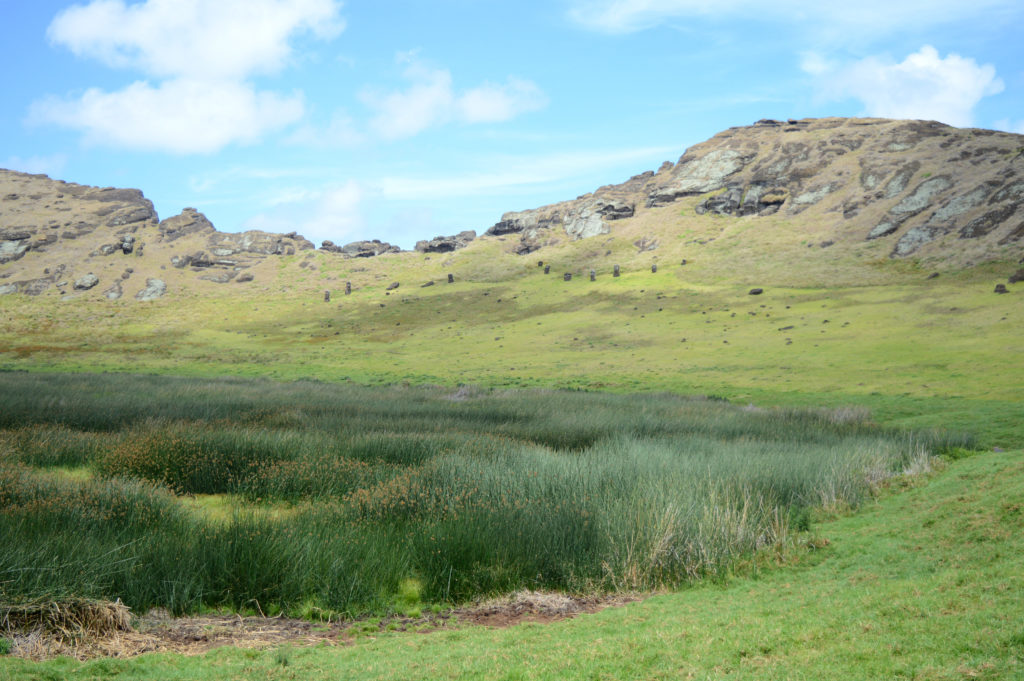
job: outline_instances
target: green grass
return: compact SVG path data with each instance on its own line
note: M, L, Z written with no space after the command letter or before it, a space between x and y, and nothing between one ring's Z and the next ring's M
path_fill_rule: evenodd
M1024 552L1024 451L974 456L951 463L947 469L895 494L887 494L855 514L819 526L818 535L829 540L828 547L797 566L700 586L553 625L523 625L506 630L464 629L421 636L396 634L364 638L342 648L289 648L286 653L218 649L196 659L158 653L129 660L106 660L83 663L62 659L39 664L10 659L0 661L0 678L15 680L53 678L138 678L153 679L425 679L448 678L507 679L693 678L865 680L900 678L935 680L1018 679L1024 674L1024 594L1019 558Z
M146 306L82 300L73 303L0 296L0 312L7 320L0 330L0 368L54 371L126 371L201 376L259 376L281 380L311 378L376 385L403 382L454 386L462 383L495 387L577 388L626 393L663 391L712 394L755 403L826 406L865 405L879 421L928 427L944 424L978 433L985 446L1024 446L1024 435L1014 425L1024 419L1016 378L1024 368L1017 295L993 296L994 268L980 268L927 280L927 272L903 263L836 264L837 285L794 285L777 268L749 284L713 274L712 263L664 264L656 275L640 269L627 270L622 277L565 283L518 262L522 269L503 281L460 276L455 285L402 288L387 297L379 283L325 305L314 297L323 291L287 286L276 294L240 300L210 293ZM429 277L412 254L365 265L388 275L380 281ZM763 296L747 296L751 284L766 287Z
M683 591L549 627L366 638L343 650L216 651L198 659L151 655L134 661L0 663L0 678L76 678L625 678L1023 678L1020 568L1021 451L959 459L924 485L876 502L857 471L880 432L940 428L971 433L975 447L1024 448L1019 290L992 295L1020 256L959 271L947 262L890 261L883 240L807 249L830 234L782 218L679 221L673 205L635 229L663 241L657 252L638 253L625 232L596 248L592 239L544 249L553 275L541 275L535 259L506 255L509 243L482 240L448 257L401 254L353 262L316 253L317 273L298 269L299 255L257 272L257 287L198 285L175 271L170 296L154 303L0 295L0 452L17 452L16 486L90 510L75 517L29 513L5 528L6 565L34 566L14 579L22 593L130 593L136 603L167 602L177 611L220 605L287 611L313 618L345 611L417 609L403 594L415 583L423 606L520 585L577 590L665 584ZM736 527L745 516L760 533L781 521L790 534L783 562L805 556L799 568L775 568L779 556L721 534L707 545L739 545L737 553L666 563L652 547L678 527ZM379 500L415 500L421 510L438 502L431 488L466 501L473 517L412 531L418 515ZM521 498L568 498L564 507L533 505L528 515L485 513L511 477ZM701 453L677 445L684 440L716 452L714 471L732 480L724 487L692 485ZM690 418L678 418L679 400L659 393L727 397L734 406L697 402ZM832 540L827 550L801 553L795 532L807 528ZM829 415L865 412L880 426L821 424ZM839 460L857 465L830 471L855 484L825 485L816 472ZM597 486L611 503L593 509L570 492ZM143 566L184 561L192 580L162 567L142 581ZM720 515L666 513L696 499ZM466 402L438 404L461 384L477 386ZM705 565L713 583L694 587L686 565ZM63 376L68 372L152 373L145 377ZM569 533L583 510L598 531ZM535 388L595 391L584 393L502 394ZM821 525L848 504L860 507L858 514ZM357 534L338 533L338 514L361 528ZM914 463L903 455L885 459L889 472ZM496 536L527 558L478 539ZM333 413L322 404L341 399L356 405ZM436 448L466 452L461 458L438 459ZM448 585L453 566L474 577ZM948 440L949 457L961 457L963 441ZM50 541L48 551L32 555L32 539ZM523 543L514 532L523 525L537 530ZM643 492L620 481L655 480ZM466 479L485 481L466 498ZM340 295L345 279L356 285L352 296ZM212 384L158 376L214 378ZM612 263L623 265L623 277L610 278Z
M353 615L427 603L458 602L528 587L584 593L675 587L706 577L722 578L741 564L758 564L787 549L811 509L843 509L862 505L880 480L928 466L931 455L971 445L970 438L953 433L891 430L872 424L863 410L760 409L670 395L625 396L598 393L358 386L113 375L0 374L0 427L0 442L0 540L12 549L0 557L0 597L17 600L78 596L122 600L135 609L161 606L179 614L207 607L247 608L256 601L297 615L310 610Z

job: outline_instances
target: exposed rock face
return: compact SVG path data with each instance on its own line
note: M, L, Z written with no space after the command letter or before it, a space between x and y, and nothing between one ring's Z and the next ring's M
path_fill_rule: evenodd
M829 118L783 121L761 120L751 126L732 128L687 150L676 164L664 163L657 173L649 172L566 202L507 214L487 232L488 236L520 235L519 242L510 249L524 255L554 243L559 230L576 240L616 231L610 221L615 217L630 219L649 211L682 209L682 215L716 215L734 219L773 216L786 221L808 211L818 232L823 224L831 231L820 242L835 246L873 240L893 258L949 255L967 262L957 239L983 240L971 245L970 263L1007 256L1002 246L1024 243L1024 136L984 130L960 129L929 121ZM633 213L602 214L598 202L634 207Z
M200 233L208 233L212 235L216 230L212 224L204 215L193 208L185 208L179 215L166 219L159 223L159 229L162 241L169 242L191 234Z
M151 202L137 189L96 188L53 180L46 176L0 170L0 274L5 292L40 295L57 288L61 295L65 292L63 282L53 275L40 277L38 273L67 269L69 279L81 281L87 273L110 264L108 260L131 255L139 265L155 260L162 263L170 261L177 268L219 281L235 279L239 270L257 265L266 258L289 255L314 248L313 244L295 233L277 234L255 231L233 234L219 233L203 214L192 208L186 208L180 214L160 222ZM120 296L118 284L113 284L103 293L109 297ZM107 261L93 264L95 258Z
M387 253L397 253L402 251L399 247L379 240L372 240L368 241L360 241L352 242L341 247L336 246L332 241L324 241L320 249L329 252L338 253L350 258L359 257L373 257Z
M728 177L740 171L753 158L753 154L745 154L735 149L717 149L699 157L683 155L673 173L673 181L652 191L649 195L647 205L651 207L670 203L682 197L697 195L721 189L725 184Z
M297 251L311 250L315 248L314 244L294 232L284 235L253 230L240 233L227 233L215 232L207 241L212 254L217 257L224 257L239 254L284 255L294 255Z
M150 301L155 300L161 297L165 294L167 289L166 284L163 280L155 278L148 278L146 287L137 293L135 297L140 301Z
M29 241L31 234L27 232L7 232L0 235L0 264L2 264L20 259L30 250L31 244Z
M477 237L477 233L473 230L468 230L452 236L438 236L430 240L422 240L417 242L415 246L415 250L422 253L442 253L451 252L466 246Z
M637 200L644 196L652 184L669 172L673 164L666 162L657 173L650 171L632 177L624 183L617 185L607 185L577 199L530 210L505 213L500 221L485 232L485 236L504 236L514 234L520 235L519 243L514 246L514 252L524 255L559 242L558 232L564 232L572 241L609 233L611 229L608 222L634 217Z
M570 210L566 215L564 226L565 233L575 240L605 234L611 231L606 222L634 216L635 207L620 199L592 199L582 203L578 208Z

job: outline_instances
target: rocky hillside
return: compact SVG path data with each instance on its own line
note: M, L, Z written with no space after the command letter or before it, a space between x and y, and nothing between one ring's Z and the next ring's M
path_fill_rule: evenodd
M985 130L959 129L933 122L830 118L786 121L762 120L751 126L729 129L686 151L679 161L565 202L504 215L479 239L473 230L418 242L415 254L401 254L400 248L374 239L338 246L325 240L320 251L324 258L423 258L458 251L492 260L497 248L511 258L558 246L558 252L581 240L589 267L605 266L601 258L622 256L611 242L630 242L640 253L676 257L706 246L700 257L724 262L741 250L748 252L745 262L775 256L793 268L812 256L821 261L847 254L856 262L915 260L956 269L993 261L1016 263L1024 257L1024 136ZM256 279L265 291L281 271L272 264L316 247L298 234L220 233L197 209L185 208L181 214L162 220L140 190L90 187L0 169L0 294L104 295L111 300L129 296L150 301L169 289L245 284ZM318 267L309 255L286 261L311 271ZM812 252L793 250L803 244L821 247ZM672 242L674 248L658 250L660 244Z
M523 255L565 239L576 240L614 232L618 221L642 218L645 212L677 205L680 217L717 216L758 221L769 215L791 221L815 221L817 234L825 224L830 234L826 245L879 240L893 258L970 256L961 265L1019 257L1024 240L1024 136L979 129L957 129L936 122L830 118L785 121L761 120L751 126L732 128L688 150L676 164L666 163L657 171L634 176L623 184L606 186L576 199L531 210L507 213L485 233L489 236L518 235L514 251Z
M313 244L295 233L282 235L255 231L233 234L218 232L202 213L187 207L182 213L161 221L149 200L137 189L98 188L52 180L48 177L0 170L0 294L87 291L99 286L106 297L113 300L129 293L143 300L161 296L166 289L165 277L155 270L171 268L193 272L197 278L223 283L253 279L246 271L266 258L315 248ZM137 271L149 276L134 276Z

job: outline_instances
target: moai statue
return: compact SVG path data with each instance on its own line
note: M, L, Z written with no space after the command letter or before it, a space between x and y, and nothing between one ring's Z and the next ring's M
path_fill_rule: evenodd
M613 277L619 277L620 275L620 266L616 264L613 269Z
M549 274L550 270L550 265L546 265L544 268L544 274Z
M345 295L350 295L352 291L352 287L351 282L346 282L345 287Z
M453 274L449 273L447 276L447 281L449 284L454 283L454 279Z
M564 273L563 278L563 280L567 282L571 281L572 277L572 274L567 272L568 273Z
M331 293L330 290L325 290L324 293L324 302L330 302L331 297Z
M594 270L590 270L589 274L590 276L590 281L592 282L596 281L596 273Z
M657 264L652 264L651 269L652 273L656 273L657 271Z

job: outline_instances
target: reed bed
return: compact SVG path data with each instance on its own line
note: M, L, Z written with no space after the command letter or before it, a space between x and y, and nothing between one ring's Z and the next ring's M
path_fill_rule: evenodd
M722 576L806 530L812 508L855 508L887 477L921 469L938 452L972 444L960 435L882 430L859 410L760 410L704 398L546 391L497 391L398 386L385 387L141 376L0 374L0 547L0 602L11 604L80 599L120 600L137 611L158 605L178 614L213 607L340 616L393 609L410 587L426 602L458 602L525 589L582 593L672 588L696 579ZM182 498L210 494L240 499L227 519L195 514ZM288 506L288 513L265 513L267 503ZM70 467L85 475L59 474Z

